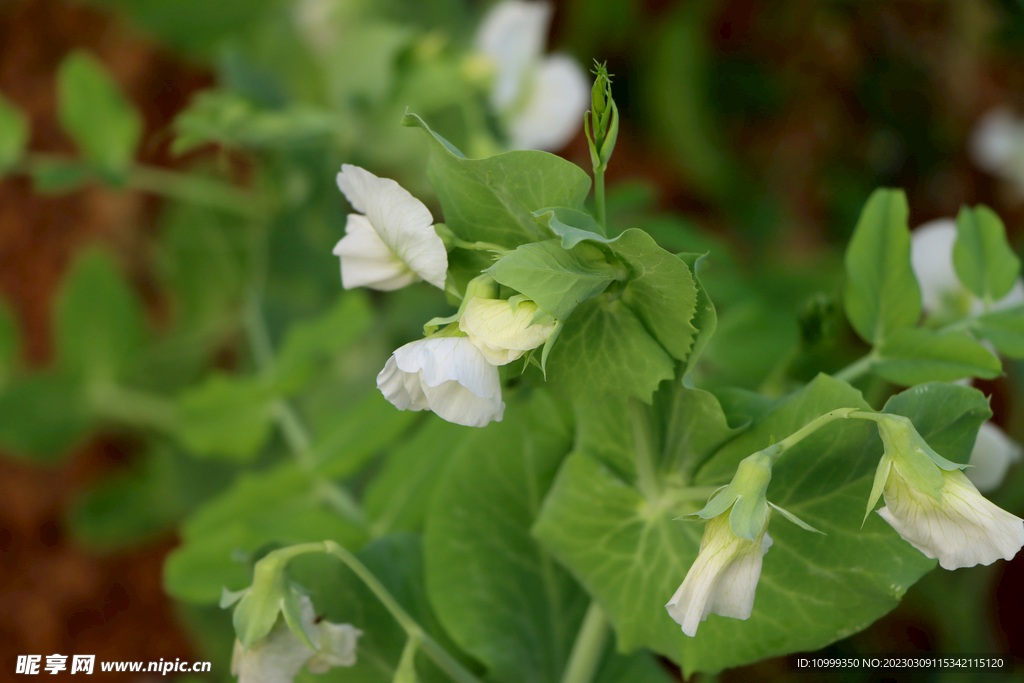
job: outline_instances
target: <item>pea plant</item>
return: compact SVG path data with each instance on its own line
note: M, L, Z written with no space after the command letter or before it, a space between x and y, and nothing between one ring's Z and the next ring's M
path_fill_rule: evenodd
M609 74L598 64L584 122L592 173L545 151L506 148L555 146L553 128L529 128L529 96L503 91L543 77L498 71L487 105L508 128L468 156L414 112L400 121L429 148L430 206L396 181L346 162L335 176L309 150L264 149L248 188L227 181L217 167L177 173L135 163L139 118L95 61L79 53L61 70L62 124L79 145L80 159L26 153L27 124L11 104L0 102L0 167L55 192L86 181L155 192L179 200L166 213L158 266L176 307L171 324L154 325L112 258L93 250L75 263L55 307L57 362L42 372L20 366L15 325L0 316L0 443L21 454L52 457L97 429L129 430L146 449L139 469L94 491L75 519L80 536L102 547L175 527L182 541L165 562L164 585L201 636L243 682L285 683L317 673L345 682L651 682L674 680L664 660L690 676L823 647L862 630L893 609L923 575L1009 560L1024 546L1024 521L984 498L969 477L972 449L992 413L986 396L968 381L1001 375L1003 357L1024 359L1024 300L1018 300L1020 264L994 211L964 206L954 224L945 287L957 296L935 296L913 259L907 202L901 190L880 188L868 197L846 250L841 308L865 351L842 368L778 382L762 393L721 381L705 361L715 352L718 313L706 286L720 256L697 237L691 250L675 248L639 214L616 210L604 180L620 127ZM203 128L206 98L179 120L185 147L242 127ZM568 70L531 53L524 61L559 77ZM484 22L479 52L501 44ZM299 167L317 179L310 188L294 182ZM524 129L553 135L526 143Z

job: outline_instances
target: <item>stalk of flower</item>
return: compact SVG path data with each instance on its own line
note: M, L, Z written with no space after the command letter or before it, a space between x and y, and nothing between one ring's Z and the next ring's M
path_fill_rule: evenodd
M751 615L764 556L773 543L767 531L772 509L777 510L790 520L808 530L817 531L791 513L767 501L766 493L771 477L773 457L780 452L778 448L770 447L745 458L740 464L732 481L713 495L704 508L691 516L708 520L697 557L683 581L666 606L670 615L688 636L695 636L700 623L712 613L722 616L746 620Z
M999 559L1011 560L1024 544L1024 521L986 500L962 471L966 466L951 462L934 451L921 437L908 418L894 415L858 413L850 416L875 420L885 448L877 470L864 519L884 495L885 506L877 511L903 538L927 556L939 560L940 566L949 570L982 564L987 565Z
M482 21L476 36L476 49L492 62L495 74L490 100L492 106L507 122L510 142L512 149L537 149L553 151L561 148L575 135L588 102L589 84L583 69L571 58L563 55L542 56L552 10L551 5L545 2L528 2L521 0L506 0L495 5Z
M555 320L538 307L535 303L517 295L508 300L473 297L468 303L459 322L459 327L492 365L498 366L507 364L522 357L526 352L543 345L556 327Z
M422 279L439 288L444 289L448 263L446 247L433 226L433 219L427 207L393 180L379 177L359 167L346 164L337 176L338 186L358 213L348 214L345 236L335 246L333 253L340 257L342 282L345 289L363 286L383 291L395 290Z

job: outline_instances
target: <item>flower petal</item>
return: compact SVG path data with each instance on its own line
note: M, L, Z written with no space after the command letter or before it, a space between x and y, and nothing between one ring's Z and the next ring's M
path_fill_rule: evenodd
M997 426L991 422L985 422L980 427L969 463L971 467L964 472L981 493L993 490L1001 484L1010 465L1021 458L1022 446L1011 439Z
M928 557L938 559L942 568L951 569L990 564L998 559L1011 559L1024 544L1024 521L998 507L983 497L960 470L942 471L943 481L940 500L937 504L928 494L915 490L894 468L884 493L886 505L877 512L906 540Z
M439 288L444 289L447 268L447 252L443 242L434 229L432 217L426 206L393 180L376 176L362 168L346 164L337 177L338 186L355 209L365 214L370 225L393 255L422 279Z
M501 111L515 104L520 97L524 79L530 67L540 58L545 44L552 11L551 5L545 2L527 2L520 0L506 0L494 6L482 21L476 35L476 49L494 61L497 71L490 101L496 110Z
M467 337L443 337L417 340L397 349L378 376L378 386L387 399L400 409L420 410L429 409L448 421L469 426L481 427L492 421L501 421L505 404L501 401L501 386L497 368L489 363Z
M346 235L338 242L333 251L341 260L341 272L343 287L347 289L364 286L383 291L391 291L410 284L418 279L415 273L392 252L390 248L383 242L366 217L358 214L349 214L346 226Z
M582 126L584 114L590 103L590 84L584 71L574 59L564 55L553 55L542 62L538 67L531 83L525 104L512 117L510 124L510 136L513 149L534 149L550 151L559 150L569 143Z
M492 365L503 365L520 358L526 351L542 346L555 328L555 322L531 324L538 310L537 304L528 301L520 303L514 313L508 301L501 299L486 299L474 297L467 306L459 323L461 329Z
M699 625L712 612L728 617L746 619L750 616L764 555L772 544L772 539L766 534L767 522L760 538L752 542L738 537L731 531L728 512L709 519L702 538L700 551L682 583L665 607L687 636L695 636Z

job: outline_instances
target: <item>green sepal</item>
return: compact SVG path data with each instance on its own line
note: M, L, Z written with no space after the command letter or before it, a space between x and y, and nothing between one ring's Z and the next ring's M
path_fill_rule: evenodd
M543 374L546 380L546 365L550 351L561 332L564 326L563 320L556 320L555 327L547 339L542 349L541 360L540 366ZM538 309L539 311L543 309Z
M250 589L248 588L236 591L231 591L224 586L222 589L222 594L218 604L221 609L226 609L237 602L248 593Z
M732 480L728 486L713 496L702 510L694 514L703 519L710 519L723 514L731 508L729 515L730 527L736 536L753 541L760 535L768 520L769 510L765 495L771 476L772 463L770 455L763 450L742 459Z
M867 520L870 513L874 508L882 494L891 469L892 461L892 456L885 452L881 458L877 467L871 490L866 507L864 516L862 520L861 529Z
M302 620L302 608L299 599L300 595L298 590L293 586L289 586L282 599L281 604L281 609L285 622L292 633L311 649L315 651L320 650L315 645L304 627Z
M805 530L824 535L827 535L825 533L807 523L794 514L775 504L769 501L768 500L768 505L783 515L788 520Z
M420 640L418 637L409 637L403 649L399 662L392 679L392 683L418 683L418 679L415 667L415 656L419 648Z
M910 419L902 416L887 416L877 421L878 428L887 456L891 458L892 464L910 486L929 495L937 501L941 500L941 490L943 482L942 470L950 471L966 467L953 462L936 453L924 440L917 431Z
M286 584L284 570L287 561L276 552L272 552L257 562L254 568L253 583L235 607L232 620L237 637L246 650L269 633L273 627L281 610L286 591Z

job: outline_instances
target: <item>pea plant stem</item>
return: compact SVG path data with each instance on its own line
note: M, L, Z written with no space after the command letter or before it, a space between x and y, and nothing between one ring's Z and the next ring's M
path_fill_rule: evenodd
M355 573L358 578L369 588L396 620L410 638L418 641L421 649L430 659L456 683L482 683L474 674L467 669L430 636L422 628L401 606L371 571L353 554L333 541L325 541L322 546L324 551L338 558Z
M592 683L602 657L609 634L609 626L607 618L597 601L592 601L585 615L570 655L561 683Z

